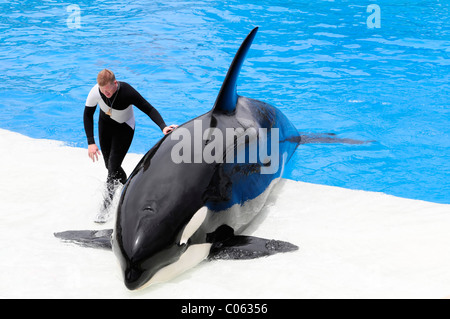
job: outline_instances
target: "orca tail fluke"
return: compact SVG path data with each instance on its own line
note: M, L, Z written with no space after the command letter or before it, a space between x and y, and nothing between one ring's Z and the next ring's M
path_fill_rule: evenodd
M347 138L339 138L336 134L332 133L301 133L301 135L297 137L295 141L299 144L342 144L359 145L368 144L376 142L372 140L366 141Z
M93 248L98 248L103 249L112 250L112 246L111 241L113 230L111 229L105 229L103 230L83 230L69 231L54 233L55 237L60 239L64 242L71 243L84 247Z
M225 113L231 113L235 110L238 98L237 91L236 92L237 81L239 74L248 52L255 37L259 27L255 27L249 34L243 42L241 46L237 52L229 69L225 79L220 90L213 108L213 111Z

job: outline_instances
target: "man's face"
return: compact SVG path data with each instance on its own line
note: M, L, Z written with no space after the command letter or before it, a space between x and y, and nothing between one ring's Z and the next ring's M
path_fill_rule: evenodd
M108 84L104 86L101 86L99 87L101 92L108 98L111 98L114 93L116 92L117 88L117 81L113 81L115 82Z

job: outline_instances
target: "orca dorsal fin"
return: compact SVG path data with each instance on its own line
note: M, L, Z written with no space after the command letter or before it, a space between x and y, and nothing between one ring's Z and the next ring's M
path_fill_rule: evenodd
M224 81L213 108L213 112L231 113L234 112L236 107L238 96L236 91L237 81L240 71L252 43L258 30L258 26L252 30L243 42L241 46L235 56Z

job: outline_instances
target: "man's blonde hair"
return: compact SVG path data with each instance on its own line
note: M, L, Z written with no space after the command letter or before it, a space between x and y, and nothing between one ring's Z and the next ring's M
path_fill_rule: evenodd
M97 77L97 82L99 86L104 86L109 84L113 84L116 80L115 76L113 72L107 69L103 69L105 70L100 71Z

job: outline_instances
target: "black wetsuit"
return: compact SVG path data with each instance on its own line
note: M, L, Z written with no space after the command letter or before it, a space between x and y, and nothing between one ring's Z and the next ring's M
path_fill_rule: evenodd
M84 112L84 127L89 145L95 144L94 133L94 115L97 105L100 104L100 112L98 125L100 146L108 173L107 184L109 203L113 196L116 182L125 183L127 179L127 175L121 166L125 156L129 150L134 134L135 123L132 105L134 105L147 115L163 130L166 126L165 122L158 111L135 90L132 86L125 82L119 82L119 87L112 97L108 99L99 89L97 84L90 92L87 100ZM106 114L111 111L112 116Z

